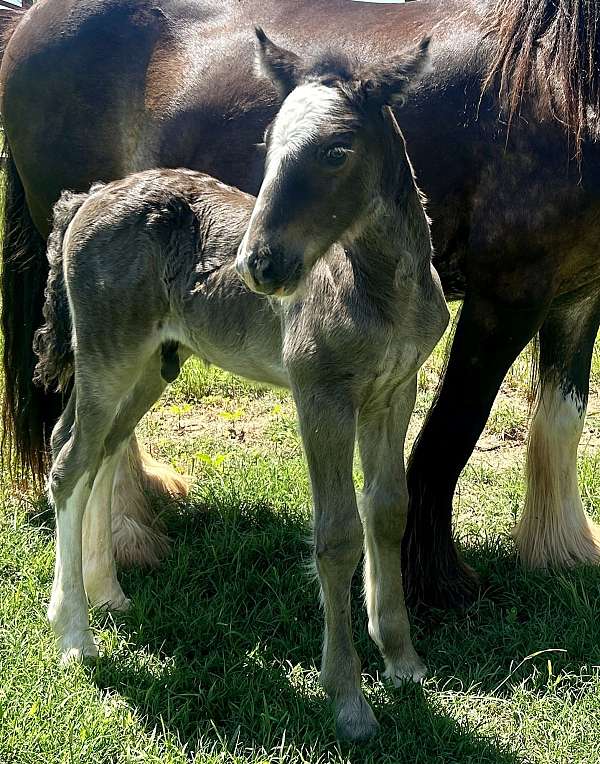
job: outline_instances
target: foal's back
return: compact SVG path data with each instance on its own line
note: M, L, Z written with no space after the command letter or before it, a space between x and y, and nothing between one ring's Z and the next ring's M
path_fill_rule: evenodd
M125 365L134 348L144 344L151 351L170 340L179 344L183 358L192 354L226 370L260 382L288 386L290 381L282 359L284 333L287 351L307 365L312 378L317 357L322 354L324 367L335 368L343 378L353 378L357 397L362 397L384 355L392 367L412 354L424 316L413 316L414 310L429 312L429 302L409 290L410 279L401 295L394 286L390 309L384 296L396 282L382 276L373 295L373 285L347 251L336 243L313 269L292 301L273 299L249 290L235 270L235 259L256 199L205 174L186 169L156 169L133 174L122 180L94 186L83 201L65 235L57 266L67 274L70 305L78 349L97 362L98 374L107 362ZM394 362L388 348L390 343L401 350L401 359ZM391 314L382 319L382 302Z
M174 247L202 247L210 238L211 248L210 257L213 267L217 259L220 266L227 264L236 250L247 224L254 201L253 197L225 184L206 174L185 169L154 169L130 175L123 179L106 184L96 184L85 198L68 233L68 249L75 251L90 247L86 269L91 268L94 261L105 274L112 263L118 268L121 264L116 257L108 258L98 245L115 244L124 250L130 244L143 257L149 257L148 246L162 245L164 253L173 254ZM131 264L134 253L130 251L125 257Z

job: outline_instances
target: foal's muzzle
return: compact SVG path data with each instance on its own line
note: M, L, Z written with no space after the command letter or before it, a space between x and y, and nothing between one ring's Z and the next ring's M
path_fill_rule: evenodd
M239 249L236 261L236 270L250 289L261 294L281 296L291 295L297 288L302 271L302 262L291 263L285 257L282 251L276 250L266 244L257 244L246 247L244 241Z

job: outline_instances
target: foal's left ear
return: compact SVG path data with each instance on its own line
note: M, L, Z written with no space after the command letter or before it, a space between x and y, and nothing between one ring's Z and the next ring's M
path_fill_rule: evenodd
M393 59L384 64L377 66L367 73L363 82L363 86L369 100L377 102L381 105L403 105L407 94L425 72L429 64L429 53L430 37L424 37L415 50Z
M284 99L298 85L298 77L301 66L299 57L294 53L276 45L269 39L262 28L255 26L255 31L258 42L256 65L258 74L271 80Z

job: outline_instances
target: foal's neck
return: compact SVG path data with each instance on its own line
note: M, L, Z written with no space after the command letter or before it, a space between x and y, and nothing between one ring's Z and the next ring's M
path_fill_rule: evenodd
M375 300L385 304L389 299L397 297L400 290L409 289L420 282L422 275L430 273L431 245L429 226L420 196L412 177L401 180L392 194L377 193L368 213L359 226L342 240L343 244L356 275L363 281L369 294Z

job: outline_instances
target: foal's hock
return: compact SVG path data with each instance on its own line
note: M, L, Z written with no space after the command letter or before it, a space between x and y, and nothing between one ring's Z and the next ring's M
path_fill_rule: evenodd
M443 332L449 317L437 275L432 267L428 224L400 131L388 104L403 96L425 62L427 45L379 70L360 71L338 56L307 64L274 44L258 29L260 69L277 83L285 101L266 135L266 175L257 200L206 175L186 170L148 170L80 195L64 194L55 209L55 227L49 243L50 272L45 309L46 323L36 336L37 378L43 385L63 388L74 377L71 398L52 435L53 464L48 487L57 512L57 558L49 615L64 660L97 655L88 620L88 603L124 610L128 604L117 578L111 543L110 506L116 468L136 425L191 354L252 379L290 387L296 402L314 498L314 549L323 595L326 625L321 680L333 700L339 735L357 740L375 733L378 724L361 691L359 660L353 646L348 612L350 583L364 548L366 600L370 634L381 650L390 681L421 680L425 670L412 646L403 595L400 554L408 501L402 448L414 403L417 371ZM359 509L351 476L355 439L359 445L365 480Z

